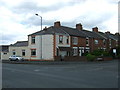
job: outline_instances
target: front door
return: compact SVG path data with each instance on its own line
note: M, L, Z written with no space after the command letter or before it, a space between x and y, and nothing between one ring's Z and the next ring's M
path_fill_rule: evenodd
M67 54L67 52L65 51L60 51L60 55L63 60L64 58Z

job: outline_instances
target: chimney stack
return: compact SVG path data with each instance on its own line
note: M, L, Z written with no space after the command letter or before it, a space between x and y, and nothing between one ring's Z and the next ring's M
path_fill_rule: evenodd
M93 28L92 29L93 32L98 32L98 27L95 27Z
M116 35L120 35L118 32L116 33L114 34Z
M108 31L104 33L109 34L110 34L110 31Z
M61 26L60 21L56 21L58 22L54 22L54 27L60 27Z
M42 30L47 30L47 29L46 25L45 28Z
M82 30L83 28L81 23L77 24L76 25L76 29L78 30Z

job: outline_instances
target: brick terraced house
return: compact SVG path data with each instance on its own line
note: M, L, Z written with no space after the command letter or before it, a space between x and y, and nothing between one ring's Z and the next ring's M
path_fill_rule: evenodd
M84 53L91 52L97 49L101 49L109 51L110 49L114 48L119 45L120 45L118 41L118 37L120 37L120 35L118 34L114 34L116 35L109 33L111 32L102 33L104 32L99 32L98 27L96 27L92 28L92 31L86 30L82 27L82 24L76 24L76 28L72 28L64 26L61 25L60 21L54 23L54 26L49 27L37 32L33 33L29 35L28 36L28 41L24 41L18 42L14 44L9 46L9 55L19 55L24 57L25 59L30 60L57 60L56 56L57 57L59 57L63 58L66 56L79 56L81 57Z

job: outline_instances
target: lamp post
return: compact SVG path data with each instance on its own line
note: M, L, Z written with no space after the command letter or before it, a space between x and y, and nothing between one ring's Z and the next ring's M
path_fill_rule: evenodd
M41 31L42 29L42 16L38 15L40 14L35 14L35 15L40 17L41 19Z
M38 15L39 14L35 14L35 15L40 17L41 19L41 31L42 29L42 16ZM41 36L41 60L42 58L42 34Z

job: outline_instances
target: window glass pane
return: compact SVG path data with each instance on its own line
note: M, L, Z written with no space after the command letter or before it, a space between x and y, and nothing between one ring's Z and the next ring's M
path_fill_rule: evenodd
M35 37L33 37L32 36L31 41L32 44L35 43Z
M13 55L17 54L16 53L14 49L13 51Z
M78 44L78 38L77 37L73 37L72 40L73 44L76 45Z
M95 44L98 44L98 40L95 40Z
M59 43L63 43L63 36L59 36Z
M66 43L69 44L69 37L67 35Z
M31 52L31 56L36 56L36 49L32 49Z
M89 38L86 38L86 46L89 46Z
M22 50L22 56L25 56L25 50Z

